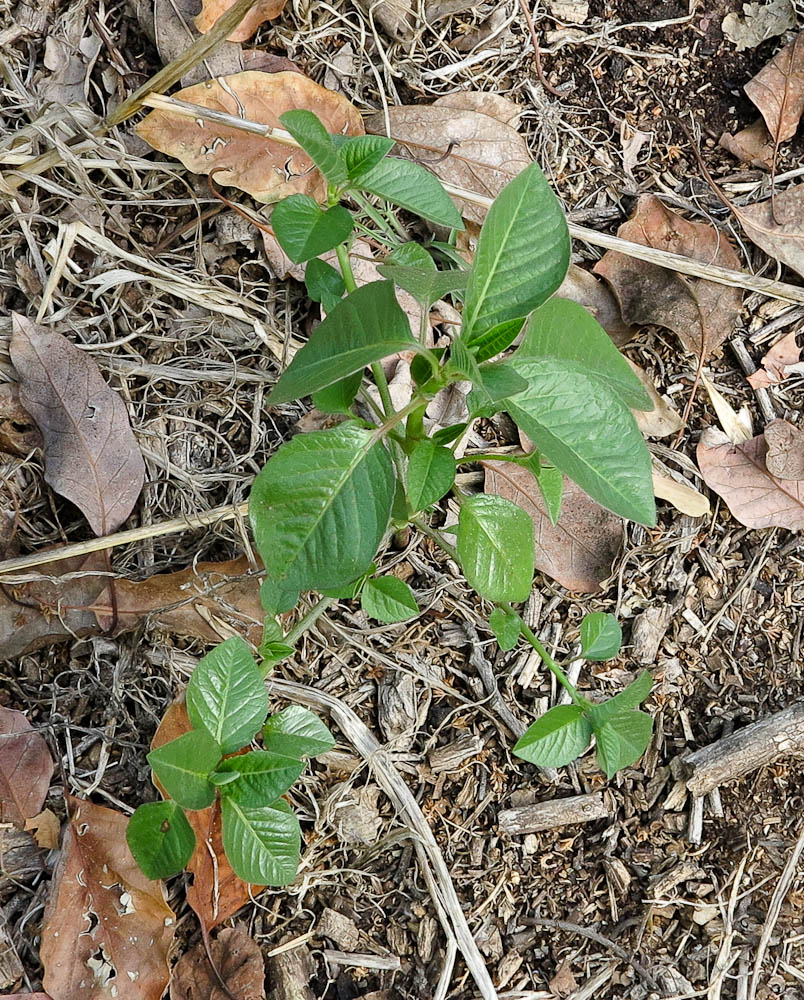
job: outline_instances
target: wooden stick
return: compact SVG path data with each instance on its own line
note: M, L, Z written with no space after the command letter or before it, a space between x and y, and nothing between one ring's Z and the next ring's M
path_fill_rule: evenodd
M587 822L610 817L610 810L605 801L602 793L592 793L510 808L502 811L498 815L499 830L510 835L519 835Z

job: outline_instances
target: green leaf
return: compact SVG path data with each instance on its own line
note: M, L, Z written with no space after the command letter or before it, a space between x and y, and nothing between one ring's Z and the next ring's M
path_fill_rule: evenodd
M297 759L266 750L253 751L223 760L218 767L219 772L237 772L239 776L237 780L223 786L223 794L234 797L243 806L255 808L270 805L290 788L304 770L305 764Z
M305 109L289 110L279 116L280 123L296 140L312 160L330 184L337 186L344 186L350 181L346 162L336 148L332 138L316 115Z
M464 229L460 213L436 176L421 166L409 160L396 158L386 158L360 177L359 187L364 190L412 212L432 222L454 229Z
M574 301L557 297L552 299L533 312L526 327L524 339L517 352L517 358L550 358L577 365L579 371L594 374L595 378L605 383L630 409L651 410L654 405L647 391L603 328L589 312Z
M394 248L387 257L386 263L393 265L398 265L426 270L431 273L436 273L436 264L431 256L424 247L413 241L409 241Z
M545 504L546 511L551 523L555 526L559 520L563 496L563 474L558 468L543 466L535 477Z
M283 585L278 581L266 578L260 586L260 598L264 609L271 615L283 614L295 607L299 600L300 594L298 589L290 588Z
M368 616L384 623L393 623L405 621L416 616L419 612L417 601L410 587L400 579L390 575L366 580L361 596L361 607Z
M617 655L622 643L622 630L614 615L596 612L585 615L581 624L581 656L587 659L595 661L604 661L612 658Z
M266 401L267 405L274 405L303 397L363 369L367 365L402 350L424 350L412 336L408 318L397 303L392 284L386 280L364 285L340 301L315 330L307 343L295 356Z
M300 434L281 446L254 481L250 497L250 518L258 549L270 578L290 589L323 591L347 585L366 572L388 527L395 486L394 470L389 453L373 432L349 421L331 430Z
M264 726L262 734L265 747L273 752L296 758L316 756L330 751L335 746L335 740L326 725L313 713L299 705L291 705L270 717Z
M429 306L449 293L462 291L466 286L468 276L466 272L456 270L448 271L437 271L424 268L387 263L379 265L378 269L383 276L412 295L419 302Z
M324 596L340 600L354 600L359 594L368 576L372 574L376 571L376 565L373 561L366 571L362 573L355 579L341 586L334 588L323 589L319 592Z
M373 135L362 135L358 136L333 136L333 141L347 167L349 179L353 184L382 160L388 154L395 144L395 140L383 136Z
M548 711L529 727L513 748L513 753L521 758L541 767L560 767L573 761L588 747L592 732L592 728L589 722L583 715L583 709L575 705L554 707Z
M332 265L316 257L308 261L305 270L305 280L308 296L312 301L319 302L327 313L331 312L345 293L345 284L341 275Z
M562 368L563 362L515 357L509 362L528 383L528 389L507 401L506 408L512 418L550 462L573 480L601 505L624 517L651 526L655 523L655 507L652 484L651 459L643 438L628 407L605 385L592 375Z
M219 745L223 754L233 753L249 743L264 722L268 705L267 694L262 675L248 647L241 637L231 637L216 647L198 662L187 686L186 705L192 727L205 729Z
M527 389L528 384L509 363L496 362L478 367L477 372L479 380L467 396L467 405L471 415L490 417L503 408L505 399Z
M126 840L132 855L147 879L153 880L170 878L183 870L192 856L195 846L195 835L180 806L173 800L149 803L139 806L130 819L126 829Z
M455 460L451 449L438 445L430 439L424 439L416 443L409 457L407 469L407 496L414 511L423 510L440 500L452 487L455 477Z
M301 842L299 823L291 808L281 798L270 805L257 808L244 806L231 796L224 796L221 801L223 829L222 836L225 853L236 875L247 884L283 886L293 881L297 873Z
M258 655L263 659L263 673L267 667L294 654L294 648L284 642L284 634L281 626L273 616L267 616L264 621L264 630L262 639L258 649Z
M232 770L224 773L216 771L210 774L209 779L216 787L222 787L236 781L240 775L239 771Z
M414 357L410 364L410 374L417 386L424 386L431 380L438 370L438 363L445 352L445 348L433 348L426 354L419 354Z
M323 413L340 414L352 414L351 409L363 379L363 369L322 389L312 393L313 406Z
M505 322L522 318L546 301L563 281L569 265L570 239L563 210L538 166L533 162L503 189L491 207L481 230L465 300L462 337L471 340Z
M652 677L648 671L644 669L633 682L620 693L601 703L594 705L587 713L594 728L598 728L614 715L618 714L627 709L637 708L649 695L653 684Z
M188 809L197 810L206 808L214 801L215 789L208 776L216 767L222 755L220 747L205 729L197 729L186 733L150 752L147 757L152 770L167 794L181 806Z
M533 523L524 511L510 501L496 495L475 495L465 500L461 506L458 525L457 549L466 579L480 595L496 602L520 602L526 600L530 594L534 571L534 534Z
M501 650L508 651L514 648L519 640L521 628L521 618L515 613L502 608L495 608L490 615L489 624Z
M348 239L353 229L354 223L350 212L342 206L334 206L324 211L313 198L302 194L292 194L276 204L271 217L271 225L282 248L291 260L297 263L305 262L334 248Z
M468 424L464 422L442 428L433 434L431 439L435 444L445 445L450 443L455 440L465 431Z
M501 323L478 335L472 336L466 339L467 346L473 352L478 363L485 361L506 350L514 341L524 325L525 319L521 317L516 319Z
M652 716L640 711L626 710L612 715L601 725L596 725L594 730L597 743L597 762L608 778L613 777L618 771L637 762L647 748L652 735Z

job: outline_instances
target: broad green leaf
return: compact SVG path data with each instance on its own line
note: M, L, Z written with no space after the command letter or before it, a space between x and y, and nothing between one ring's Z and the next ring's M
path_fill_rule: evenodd
M505 407L515 422L547 459L603 506L619 515L650 526L655 523L655 514L650 453L628 407L610 389L591 374L561 369L562 363L515 357L509 362L528 383L528 389L508 400Z
M527 167L502 190L489 211L480 234L465 299L462 337L475 342L479 335L505 322L522 318L546 301L562 283L569 265L570 239L563 210L538 166L534 163Z
M320 592L323 596L330 597L340 600L354 600L359 594L367 578L376 571L376 563L372 562L364 573L362 573L355 579L339 587L320 590Z
M614 615L596 612L585 615L581 624L581 656L587 659L595 661L604 661L612 658L617 655L622 643L622 630Z
M423 387L433 378L438 369L438 363L444 352L444 348L434 348L426 354L419 354L414 357L410 364L410 374L417 386Z
M270 805L290 788L304 770L305 764L297 759L266 750L255 751L222 760L218 768L219 773L236 772L239 776L237 780L223 786L222 794L235 797L242 806L257 808Z
M400 579L390 575L367 580L361 594L361 607L368 616L384 623L393 623L405 621L416 616L419 612L417 601L410 587Z
M283 886L293 882L297 873L301 842L299 823L291 808L281 798L269 806L254 808L241 805L234 797L224 796L221 802L223 827L222 836L225 853L236 875L244 882L257 885Z
M256 478L250 496L250 517L256 543L269 577L289 589L322 591L346 586L367 571L388 526L395 487L394 471L390 456L373 431L347 421L336 428L299 435L282 445Z
M625 710L635 708L643 702L649 695L653 684L652 677L648 671L644 669L631 684L620 693L601 703L594 705L587 713L594 728L601 726L612 716Z
M258 649L258 654L263 660L262 668L265 673L266 668L279 661L293 655L294 649L284 641L284 634L281 626L272 615L264 619L264 630L262 639Z
M222 756L221 748L205 729L197 729L183 734L176 739L158 747L148 754L147 759L156 777L168 795L184 808L195 810L204 809L214 801L215 789L208 776L216 767Z
M495 608L490 615L489 624L501 650L508 651L514 648L519 640L521 629L521 619L516 613L500 608Z
M364 285L340 301L315 330L307 343L295 356L266 401L267 405L274 405L303 397L363 369L367 365L402 350L423 350L411 334L409 320L397 302L391 282L380 281Z
M359 178L359 188L382 198L398 206L408 210L432 222L454 229L464 229L460 214L436 176L421 166L409 160L387 157Z
M591 373L616 393L630 409L651 410L654 405L648 393L604 329L590 313L574 301L556 297L547 302L532 313L526 326L524 339L517 352L517 358L549 358L577 364L580 370Z
M341 414L351 414L351 409L363 379L363 369L354 373L312 394L313 406L323 413Z
M305 282L308 296L312 301L319 302L327 313L331 312L345 293L345 284L341 275L332 265L316 257L308 261L305 270Z
M383 276L412 295L419 302L429 306L450 293L462 291L466 286L468 276L466 272L456 270L446 271L436 271L421 267L408 266L392 263L380 264L378 269Z
M501 323L478 335L467 338L466 343L475 356L476 362L481 363L504 351L513 343L526 321L521 317L516 319Z
M349 178L353 185L367 172L376 165L388 154L395 144L395 140L382 136L369 134L357 136L333 136L333 141L347 167Z
M513 748L513 753L525 760L542 767L560 767L573 761L588 747L593 729L589 722L583 715L583 709L575 705L554 707L548 711L529 727Z
M326 753L334 747L335 740L326 725L313 713L299 705L290 705L267 720L262 732L263 742L267 750L294 758L311 757Z
M437 444L444 445L448 444L455 440L466 430L467 423L460 423L440 429L433 434L431 439Z
M407 469L407 496L414 511L423 510L440 500L452 487L455 479L455 459L451 450L434 442L430 439L424 439L416 443L409 457Z
M350 181L346 162L336 148L332 138L316 115L305 109L296 109L284 112L279 118L280 123L297 141L312 160L330 184L337 186L344 186Z
M173 800L149 803L139 806L130 819L126 829L126 840L132 855L145 876L152 880L170 878L183 870L192 856L195 846L195 834L180 806Z
M471 415L490 417L504 408L504 400L527 389L528 384L511 365L504 362L497 362L478 366L477 373L480 381L475 383L467 398L467 405Z
M236 781L240 775L239 771L231 770L227 772L222 772L216 771L210 774L210 781L217 787L222 787Z
M223 754L233 753L249 743L264 722L267 713L268 701L262 674L244 640L239 637L230 637L200 660L190 678L186 694L186 706L191 723L195 729L204 728L219 745Z
M424 247L413 241L409 241L394 248L389 254L385 263L393 265L398 265L427 270L431 273L435 273L437 269L434 260Z
M283 614L295 607L299 600L300 594L298 589L288 588L276 580L266 578L260 586L260 598L264 609L271 615Z
M280 201L273 210L271 224L275 235L282 248L292 261L302 263L329 251L349 239L354 224L350 212L342 206L334 206L324 211L313 198L302 194L293 194Z
M520 602L526 600L530 594L534 571L534 531L532 521L522 509L510 501L495 495L475 495L462 502L459 517L457 543L458 553L466 579L480 595L496 602Z
M613 777L618 771L635 763L646 750L652 736L652 719L650 715L636 710L625 710L612 715L603 723L594 727L597 744L597 762L608 778Z

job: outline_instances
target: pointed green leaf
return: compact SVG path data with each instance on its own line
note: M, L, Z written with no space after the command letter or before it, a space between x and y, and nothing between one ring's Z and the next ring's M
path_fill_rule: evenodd
M260 598L264 609L271 615L283 614L291 610L297 605L300 595L299 590L285 586L277 580L267 579L260 586Z
M453 453L448 448L436 444L430 439L424 439L416 443L410 455L407 470L407 493L412 509L417 512L425 509L438 501L452 488L455 477L455 461Z
M520 507L501 497L493 495L476 495L465 500L461 506L458 525L458 553L466 579L480 595L496 602L520 602L526 600L530 594L534 571L534 533L532 521Z
M255 808L270 805L290 788L304 770L305 764L297 759L266 750L251 752L222 760L217 771L224 773L235 772L239 775L237 780L223 786L222 794L235 797L242 806Z
M271 217L271 225L278 241L289 258L296 263L302 263L327 252L348 240L354 225L352 217L348 210L341 206L334 206L324 211L313 198L302 194L293 194L276 204Z
M387 529L395 490L394 470L389 454L373 432L348 421L331 430L300 434L280 447L255 480L250 497L250 517L258 549L270 578L289 588L325 590L347 585L367 570Z
M255 808L241 805L234 797L226 796L221 800L223 831L222 836L225 853L236 875L247 884L283 886L292 882L297 874L301 842L299 822L291 809L281 798L267 807Z
M344 186L350 181L346 163L336 148L332 138L316 115L306 109L295 109L283 113L279 118L280 123L297 141L312 160L330 184L338 186Z
M264 673L275 663L293 655L294 649L284 641L284 634L281 626L273 616L267 616L264 621L264 628L263 637L258 648L258 654L263 660L262 669Z
M419 608L411 588L402 580L393 576L384 576L367 580L361 595L361 605L364 612L370 617L385 623L393 623L405 621L419 614Z
M468 337L466 341L467 346L473 353L477 362L481 363L506 350L514 341L521 330L525 321L524 316L516 319L503 322L480 334Z
M305 270L305 280L308 296L311 300L320 303L327 313L331 312L345 293L345 284L341 275L335 267L325 261L315 257L307 262Z
M223 754L233 753L249 743L264 722L268 705L267 694L262 675L248 647L241 637L233 637L226 640L201 659L193 672L187 687L186 698L187 711L193 727L205 729L219 745Z
M196 810L207 808L214 801L215 789L208 776L216 767L222 755L220 747L205 729L195 729L149 752L147 758L152 770L167 794L184 808Z
M362 135L360 136L333 136L334 143L347 167L350 182L354 183L375 166L388 154L395 144L395 140L380 135Z
M583 714L583 709L575 705L554 707L548 711L529 727L513 748L513 753L521 758L541 767L560 767L573 761L588 747L593 729Z
M459 212L436 176L421 166L409 160L387 157L359 178L359 188L412 212L432 222L454 229L463 229L463 223Z
M437 269L434 260L425 248L416 242L409 241L394 248L387 257L386 263L393 265L398 265L420 269L424 269L431 273L435 273Z
M612 716L625 710L635 708L645 700L650 693L653 681L649 672L645 669L631 684L618 694L601 703L594 705L587 713L594 728L599 728Z
M502 608L495 608L490 615L489 624L501 650L508 651L514 648L519 640L521 629L521 618L515 613Z
M153 880L170 878L183 870L191 858L195 847L195 835L180 806L173 800L149 803L139 806L130 819L126 829L126 840L132 855L147 879Z
M424 350L412 336L408 318L397 303L392 284L386 280L366 284L340 301L315 330L307 343L295 356L266 401L269 406L303 397L363 369L367 365L402 350Z
M335 740L326 725L313 713L299 705L291 705L268 719L263 729L263 742L266 748L276 753L296 758L316 756L330 751L335 746Z
M559 469L552 467L542 467L536 478L550 522L555 526L559 520L563 496L563 474Z
M383 276L412 295L419 302L429 307L444 296L453 292L459 292L465 289L468 277L468 273L456 270L446 271L436 271L421 267L406 266L393 263L380 264L378 269Z
M222 787L235 781L239 778L240 772L235 770L231 770L226 772L222 772L216 771L209 775L210 781L217 787Z
M637 762L648 747L652 734L652 716L640 711L626 710L612 715L601 725L596 725L594 730L597 743L597 759L599 765L609 778L613 777L618 771Z
M581 656L587 659L595 661L604 661L612 658L617 655L622 643L622 630L614 615L596 612L585 615L581 624Z
M563 210L538 166L533 162L503 189L489 211L480 234L464 305L462 337L475 342L479 335L505 322L522 318L546 301L562 283L569 265L570 239Z
M363 380L363 369L322 389L312 393L313 406L323 413L338 414L352 414L351 408Z
M467 396L467 405L471 415L490 417L504 408L504 400L527 389L528 384L511 365L504 362L496 362L479 366L477 371L480 381L474 383L473 388Z

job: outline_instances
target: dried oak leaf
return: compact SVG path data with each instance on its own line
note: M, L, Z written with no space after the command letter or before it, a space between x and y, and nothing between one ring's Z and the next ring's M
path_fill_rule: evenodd
M720 429L710 427L704 431L697 449L697 459L700 470L706 484L723 498L735 519L746 527L756 529L774 526L794 530L804 529L804 481L784 480L773 475L767 469L766 460L768 444L763 434L735 446Z
M265 973L263 957L258 945L244 929L236 927L223 929L210 944L210 952L218 974L228 990L228 996L221 988L219 980L211 966L202 942L183 955L174 968L170 985L170 1000L252 1000L265 1000Z
M748 383L755 389L768 387L777 385L788 377L790 373L789 368L800 363L801 357L801 349L797 344L797 333L793 331L775 343L762 359L762 367L747 377Z
M719 139L719 145L740 160L759 169L772 170L775 144L765 125L764 120L760 118L751 125L733 135L724 132Z
M141 138L160 151L176 157L192 172L207 174L214 170L217 184L238 187L261 202L272 203L294 193L303 193L324 200L327 184L304 152L273 140L231 128L180 116L168 111L154 110L135 129ZM183 89L174 96L178 99L275 127L281 127L279 116L291 109L308 109L319 117L329 132L355 135L364 133L360 112L343 97L294 72L269 73L246 71Z
M764 433L768 448L765 458L767 470L776 478L786 480L804 480L804 430L784 420L775 420L766 426Z
M30 415L20 402L18 386L10 383L0 385L0 452L24 458L34 449L42 447L42 439L37 427Z
M234 31L228 37L228 42L244 42L252 36L260 25L279 16L285 7L286 0L257 0ZM202 0L202 7L194 22L198 31L205 34L210 30L221 16L234 5L235 0Z
M771 198L743 208L732 205L732 209L749 238L770 256L804 276L804 184L797 184L775 196L775 217Z
M117 529L128 517L137 501L144 482L145 467L123 400L106 384L92 359L74 346L62 335L39 326L23 316L14 313L9 352L20 381L20 401L37 423L44 441L45 479L53 489L79 507L96 535L105 535Z
M684 278L665 268L629 257L617 251L608 251L593 269L609 282L619 303L624 321L630 324L653 324L665 327L676 333L685 348L693 354L708 356L732 333L741 309L742 294L739 289L692 277ZM669 209L654 195L644 195L639 198L634 216L619 228L618 236L629 241L679 254L732 269L740 268L739 258L725 237L711 225L689 222Z
M116 811L66 795L69 816L60 857L53 879L43 921L40 955L44 967L43 986L56 999L79 997L83 1000L159 1000L169 981L167 956L173 939L175 916L165 900L162 882L147 880L131 855L125 837L127 818Z
M485 492L502 496L512 501L526 511L533 520L536 551L536 568L572 592L594 593L600 590L600 583L610 575L612 564L620 549L623 535L623 521L597 504L573 483L565 478L561 514L558 525L552 526L536 481L528 470L511 462L485 462Z
M760 111L770 134L777 144L791 138L797 130L804 107L804 33L799 33L791 42L777 53L773 58L743 89Z
M46 742L39 733L35 732L27 718L19 711L0 707L0 823L10 823L19 829L26 829L26 822L41 812L55 767Z

